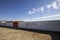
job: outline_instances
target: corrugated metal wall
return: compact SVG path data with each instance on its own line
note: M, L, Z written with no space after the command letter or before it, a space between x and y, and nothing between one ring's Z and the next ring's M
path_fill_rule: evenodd
M19 28L26 28L26 22L19 22L18 27Z
M55 31L60 31L60 21L45 21L33 22L20 22L19 20L17 27L19 28L23 28L34 29L42 30ZM11 27L15 26L13 23L15 22L8 22L10 23L6 23L4 24L0 23L0 25L5 26L3 25Z
M13 22L8 22L10 23L5 23L5 26L12 27L13 27Z

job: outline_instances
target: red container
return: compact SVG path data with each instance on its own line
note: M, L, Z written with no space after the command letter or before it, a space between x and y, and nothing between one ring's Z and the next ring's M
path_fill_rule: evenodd
M13 27L16 28L18 28L18 21L14 21L13 23Z

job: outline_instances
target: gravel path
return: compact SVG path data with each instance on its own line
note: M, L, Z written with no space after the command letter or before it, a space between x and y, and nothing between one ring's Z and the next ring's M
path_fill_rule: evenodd
M0 26L0 40L51 40L51 37L49 35L45 34L38 33L25 31L23 30L19 30L7 28L1 28Z

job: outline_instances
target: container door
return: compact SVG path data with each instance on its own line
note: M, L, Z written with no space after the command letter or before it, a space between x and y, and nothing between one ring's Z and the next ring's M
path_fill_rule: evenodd
M14 28L18 28L18 22L13 22L13 26Z

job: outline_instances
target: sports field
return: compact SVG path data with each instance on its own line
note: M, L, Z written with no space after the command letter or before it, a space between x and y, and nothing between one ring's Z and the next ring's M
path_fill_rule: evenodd
M46 34L44 34L32 32L22 30L12 29L8 28L4 28L0 27L0 40L51 40L51 39L50 35Z

